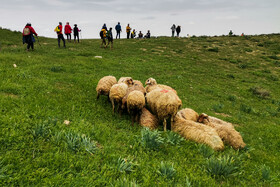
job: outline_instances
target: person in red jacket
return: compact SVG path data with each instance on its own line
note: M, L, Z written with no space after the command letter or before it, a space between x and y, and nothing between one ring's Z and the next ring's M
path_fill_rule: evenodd
M38 34L35 31L33 27L32 28L31 23L27 23L24 29L23 30L23 44L27 43L27 50L28 52L31 46L32 51L33 49L34 51L34 45L35 39L33 35L34 33L37 37Z
M62 31L63 27L62 26L62 22L59 22L59 24L55 29L54 31L57 33L58 39L58 45L60 48L60 40L62 40L64 44L64 48L66 48L64 36L63 37Z
M69 26L69 22L66 22L65 29L64 27L64 32L67 37L67 41L71 41L71 37L72 29L70 25Z

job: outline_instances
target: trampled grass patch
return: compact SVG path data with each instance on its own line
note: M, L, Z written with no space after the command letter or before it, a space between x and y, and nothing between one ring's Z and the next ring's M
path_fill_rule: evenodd
M279 58L280 40L278 34L240 37L234 36L177 38L161 37L148 40L114 40L114 50L100 48L100 40L91 39L84 40L80 43L66 42L66 49L57 47L57 39L40 37L41 46L36 42L34 51L26 52L21 40L21 33L0 29L1 46L0 55L0 185L2 186L165 186L279 186L279 172L280 168L279 153L280 116ZM113 74L117 79L123 76L130 76L143 82L152 76L160 84L166 84L174 88L182 101L183 108L189 107L198 112L217 117L235 124L235 129L240 132L247 147L242 150L235 150L226 144L224 152L216 152L204 145L183 139L173 132L162 132L162 126L156 131L145 130L138 125L131 126L130 116L126 112L121 116L112 114L112 108L106 97L102 95L97 101L95 88L100 78Z

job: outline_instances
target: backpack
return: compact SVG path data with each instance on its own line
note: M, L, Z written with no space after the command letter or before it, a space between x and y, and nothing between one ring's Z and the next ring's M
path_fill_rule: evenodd
M103 38L103 31L101 29L100 33L99 33L101 38Z
M25 29L24 27L23 34L24 36L32 34L31 33L31 32L29 28L27 26Z
M55 29L55 31L59 34L61 31L59 26L58 25Z

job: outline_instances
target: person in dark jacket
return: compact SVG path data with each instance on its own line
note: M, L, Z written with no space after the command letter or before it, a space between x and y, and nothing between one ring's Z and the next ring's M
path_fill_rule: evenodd
M55 29L56 34L57 32L58 40L58 45L60 48L60 40L62 40L64 45L64 48L66 48L64 36L63 37L62 31L63 27L62 26L62 22L59 22L59 24Z
M145 38L150 38L151 37L150 30L148 30L146 36L145 34Z
M181 31L181 26L178 25L176 29L177 36L178 38Z
M110 27L111 28L107 31L106 36L108 40L107 45L106 47L110 45L111 44L110 48L112 49L113 47L113 39L112 28Z
M102 29L105 29L107 33L108 30L106 24L104 22L104 26L103 24Z
M117 39L118 35L120 40L120 32L122 31L121 26L119 21L118 23L115 27L116 33L117 31L116 38Z
M79 32L82 31L78 29L77 24L74 24L73 32L74 30L73 35L74 33L74 42L76 42L76 37L77 39L79 44Z
M35 39L33 35L34 33L37 37L38 34L35 31L33 27L32 28L31 23L27 23L24 29L23 30L23 44L27 43L27 50L28 52L31 46L32 51L33 49L34 51L34 45Z

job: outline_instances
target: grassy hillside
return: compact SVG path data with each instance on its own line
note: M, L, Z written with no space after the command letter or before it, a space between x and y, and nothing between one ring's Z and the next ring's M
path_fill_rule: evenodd
M280 95L279 81L280 77L280 35L233 37L154 38L147 40L114 40L114 50L100 48L101 40L82 40L80 44L67 43L67 48L58 48L56 39L40 38L40 47L36 41L34 52L27 52L21 42L21 33L0 29L0 170L0 186L15 185L38 185L111 186L168 186L279 186L280 156ZM96 101L95 88L99 79L107 75L113 75L118 78L122 76L130 76L143 82L151 76L159 83L168 85L176 89L183 103L183 108L188 107L200 113L206 113L236 124L235 128L241 133L247 146L244 150L237 151L228 146L223 152L212 152L209 148L190 141L181 140L171 132L164 133L161 126L159 132L155 132L159 145L155 144L152 148L144 146L145 139L140 135L147 132L138 125L131 127L128 114L121 116L112 114L111 107L105 96ZM65 124L64 120L69 120L71 124ZM101 59L94 56L102 56Z

